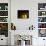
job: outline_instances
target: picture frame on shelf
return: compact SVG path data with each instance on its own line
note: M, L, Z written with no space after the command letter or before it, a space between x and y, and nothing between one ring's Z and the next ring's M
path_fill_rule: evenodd
M46 22L46 17L38 17L38 22Z
M38 28L46 28L46 23L38 23Z
M39 34L38 32L39 37L46 37L46 29L39 29Z
M0 3L0 10L8 10L8 3Z
M38 10L46 10L46 3L38 3Z
M8 16L8 11L0 11L0 16Z
M8 22L8 17L0 17L0 22Z
M46 11L38 11L38 16L46 16Z

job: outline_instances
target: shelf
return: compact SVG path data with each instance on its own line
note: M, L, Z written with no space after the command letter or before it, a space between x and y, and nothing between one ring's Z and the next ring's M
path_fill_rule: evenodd
M7 10L0 10L1 11L9 11Z
M46 29L46 28L37 28L40 29Z
M1 17L9 17L7 16L0 16Z
M46 11L46 10L37 10L40 11Z
M37 16L40 17L46 17L46 15L42 16Z
M9 23L7 22L0 22L1 23Z
M46 23L46 22L37 22L40 23Z

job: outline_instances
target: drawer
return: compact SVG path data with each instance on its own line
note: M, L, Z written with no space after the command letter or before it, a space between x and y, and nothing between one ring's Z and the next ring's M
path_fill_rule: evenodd
M1 36L0 41L0 45L7 45L8 43L8 39L6 38L2 38Z

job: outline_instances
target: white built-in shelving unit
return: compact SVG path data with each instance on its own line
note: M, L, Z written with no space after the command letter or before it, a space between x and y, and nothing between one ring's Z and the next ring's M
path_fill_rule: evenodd
M45 37L46 37L45 33L46 34L46 3L38 3L38 30L40 35L38 36ZM45 32L43 35L42 33L45 31Z

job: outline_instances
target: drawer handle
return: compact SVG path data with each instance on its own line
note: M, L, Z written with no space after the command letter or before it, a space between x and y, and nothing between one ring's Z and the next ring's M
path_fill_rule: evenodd
M44 38L43 40L45 40Z
M2 38L1 40L3 40Z

